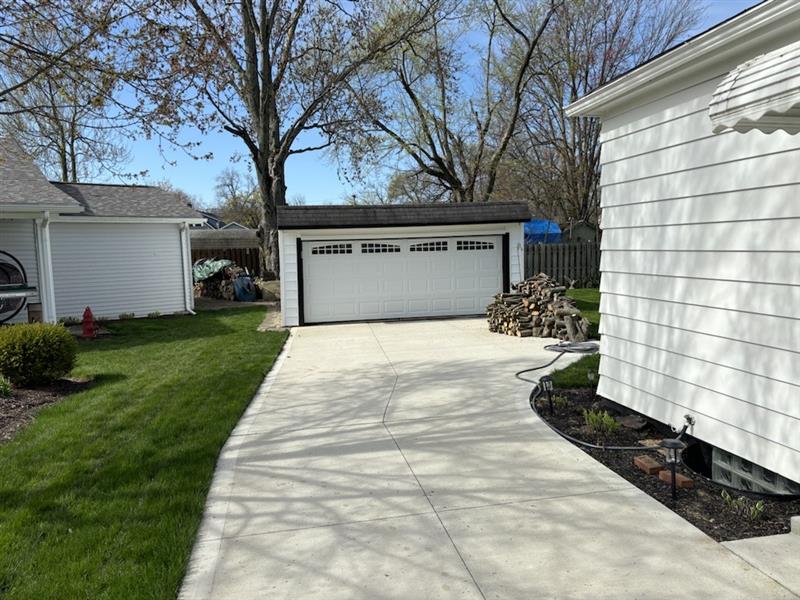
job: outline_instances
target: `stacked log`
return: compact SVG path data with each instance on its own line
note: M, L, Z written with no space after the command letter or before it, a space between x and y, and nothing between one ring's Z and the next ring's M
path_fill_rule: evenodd
M513 286L511 293L498 293L486 310L490 331L522 337L553 337L566 341L582 342L588 340L590 324L588 320L583 318L573 299L565 295L566 288L544 273L540 273Z

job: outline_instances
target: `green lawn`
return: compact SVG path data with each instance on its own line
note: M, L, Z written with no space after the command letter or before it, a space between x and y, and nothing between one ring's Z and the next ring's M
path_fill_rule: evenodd
M556 371L552 375L555 387L562 388L595 387L597 381L600 354L593 354L582 358L566 368ZM591 323L591 329L590 334L592 338L599 338L598 330L600 317L599 309L600 297L599 289L593 288L568 290L567 294L576 300L576 304L583 314Z
M95 386L41 412L34 422L9 443L0 446L0 597L5 599L62 598L173 598L178 590L199 523L218 453L282 346L286 336L283 332L257 333L264 309L236 309L182 317L110 323L112 339L81 343L75 375L96 377Z

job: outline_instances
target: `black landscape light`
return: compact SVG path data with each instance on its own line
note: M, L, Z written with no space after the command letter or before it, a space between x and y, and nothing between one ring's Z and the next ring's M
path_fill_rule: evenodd
M667 462L670 466L671 472L671 483L672 499L677 500L676 481L676 470L677 464L680 458L680 453L686 448L686 444L678 438L669 438L667 439L663 439L659 444L659 446L667 451Z
M548 375L544 375L538 380L543 390L546 392L548 401L549 409L549 414L552 416L554 413L553 401L552 400L553 382L552 377Z

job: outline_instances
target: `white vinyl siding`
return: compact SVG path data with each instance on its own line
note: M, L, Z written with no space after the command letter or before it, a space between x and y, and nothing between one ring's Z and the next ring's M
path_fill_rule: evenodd
M18 220L0 220L0 250L12 254L23 266L30 286L38 288L38 273L36 249L35 224L34 219L20 219ZM8 323L17 323L28 322L27 306L15 317ZM28 302L36 303L40 302L38 295L28 298Z
M769 135L760 132L712 134L707 105L726 68L704 82L607 119L603 126L601 304L602 355L598 393L659 420L680 426L686 413L697 419L692 435L800 482L800 277L800 138L780 131Z
M297 239L310 240L330 240L334 243L350 240L357 241L366 240L399 239L420 238L422 242L426 239L494 235L499 236L509 232L509 266L512 283L522 280L524 273L523 223L518 223L452 226L392 227L347 229L283 230L279 232L281 278L282 314L284 325L295 326L299 324L298 280L297 273Z
M80 317L88 305L97 317L115 318L124 313L132 313L140 317L153 312L168 314L185 310L184 277L179 226L175 224L163 224L71 223L58 222L50 224L57 317Z

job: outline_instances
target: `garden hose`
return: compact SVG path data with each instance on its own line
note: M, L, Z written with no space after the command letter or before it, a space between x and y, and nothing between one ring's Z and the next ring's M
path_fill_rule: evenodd
M578 446L598 450L651 452L660 450L660 446L605 446L582 441L558 429L541 416L536 408L535 403L543 391L538 380L525 378L523 374L544 369L551 366L567 353L582 353L589 354L599 351L599 346L596 342L574 343L563 342L544 347L549 350L559 352L554 359L544 364L519 371L515 375L516 379L535 384L529 396L529 402L532 412L553 431L563 438ZM732 487L721 482L715 481L689 465L683 459L683 453L679 454L679 462L695 475L709 484L743 495L751 497L765 497L778 501L791 501L800 499L800 495L790 494L779 494L768 492L753 492ZM678 434L675 439L681 439L686 433L689 423L687 422L680 431L674 431Z
M554 359L545 364L515 372L516 379L535 384L529 396L529 404L534 414L538 417L553 431L565 439L577 445L592 449L622 451L638 451L643 452L658 451L660 447L636 446L604 446L579 440L560 430L539 415L535 403L542 391L539 381L522 377L523 374L543 369L552 365L567 353L576 353L591 354L599 351L599 345L595 342L585 342L579 343L573 342L561 343L547 346L546 349L558 352Z

